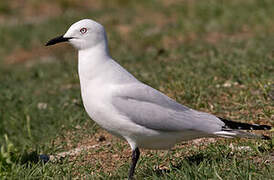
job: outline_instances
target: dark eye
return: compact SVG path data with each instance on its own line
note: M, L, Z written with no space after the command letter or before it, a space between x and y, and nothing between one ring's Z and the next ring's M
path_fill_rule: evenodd
M87 28L81 28L80 30L81 34L85 34L87 32Z

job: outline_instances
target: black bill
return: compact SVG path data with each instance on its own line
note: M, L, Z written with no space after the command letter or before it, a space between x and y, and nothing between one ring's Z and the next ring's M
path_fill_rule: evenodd
M70 38L71 40L71 37L65 38L67 37L63 37L63 34L62 36L58 36L58 37L52 39L46 43L46 46L48 46L56 44L62 42L67 42Z

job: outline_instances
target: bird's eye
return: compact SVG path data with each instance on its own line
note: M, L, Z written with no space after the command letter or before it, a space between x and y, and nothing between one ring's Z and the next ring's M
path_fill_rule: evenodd
M81 28L80 30L81 34L85 34L87 32L87 28Z

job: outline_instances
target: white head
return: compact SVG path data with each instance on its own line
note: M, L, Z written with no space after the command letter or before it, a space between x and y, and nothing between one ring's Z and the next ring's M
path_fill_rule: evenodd
M105 31L103 26L100 24L92 20L88 19L83 19L71 25L71 26L64 35L58 37L51 40L46 44L47 46L52 45L58 43L67 41L73 45L76 49L81 50L89 49L95 47L99 45L106 47L107 47L107 39Z

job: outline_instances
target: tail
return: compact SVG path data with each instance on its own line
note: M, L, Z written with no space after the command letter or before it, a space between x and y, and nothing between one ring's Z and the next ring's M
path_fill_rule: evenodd
M222 118L217 117L225 124L222 128L222 130L214 133L215 135L228 138L238 137L249 138L259 138L268 140L272 139L270 137L263 135L258 135L242 131L240 130L268 130L272 131L274 130L271 126L265 125L251 124L245 123L235 122Z

